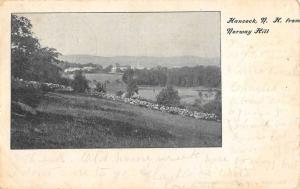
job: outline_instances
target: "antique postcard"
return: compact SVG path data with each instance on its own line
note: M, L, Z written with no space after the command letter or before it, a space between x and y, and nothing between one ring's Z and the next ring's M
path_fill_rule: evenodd
M153 147L157 148L168 147L221 147L221 103L220 28L220 12L187 11L183 12L112 12L74 13L70 12L58 13L17 13L11 15L11 137L11 149L60 148L116 148Z
M0 3L0 63L0 188L15 189L35 188L39 189L120 188L211 189L271 189L275 188L286 189L300 188L300 17L300 4L297 0L281 1L180 1L52 1L4 1Z

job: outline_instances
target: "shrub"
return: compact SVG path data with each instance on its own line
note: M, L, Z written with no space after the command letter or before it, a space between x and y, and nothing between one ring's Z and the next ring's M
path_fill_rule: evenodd
M62 85L69 86L72 84L72 80L70 78L63 77L59 78L59 79L57 83Z
M124 83L129 84L129 82L133 80L134 72L132 69L130 69L126 70L123 74L122 79Z
M41 90L45 92L53 92L54 90L54 89L44 84L41 84Z
M215 100L217 99L213 100L203 106L204 113L205 112L209 113L213 113L217 116L219 117L217 118L221 118L222 114L222 110L221 106L222 108L221 101L219 100Z
M85 92L88 88L89 90L88 81L82 73L83 72L76 72L73 80L71 84L73 89L74 89L75 92Z
M127 85L127 97L130 97L134 95L134 93L138 93L138 88L136 80L130 80L128 84Z
M157 98L157 103L160 104L170 106L179 106L180 104L180 98L178 94L178 91L176 90L171 86L167 86L167 87L161 90L159 94L158 94L156 98Z
M97 82L96 85L96 89L94 89L98 92L106 93L106 84L105 83Z
M14 81L12 81L12 101L19 102L26 104L34 108L37 107L41 100L44 94L45 93L41 87L27 86L21 83L18 83Z
M107 73L111 72L111 71L113 67L112 65L108 65L107 67L102 70Z
M195 111L198 111L213 114L215 114L220 120L222 116L222 107L221 98L221 94L222 93L218 92L217 93L214 100L207 102L209 103L203 104L200 99L196 99L195 102L190 108Z
M116 94L116 96L122 96L124 92L122 91L118 91L114 94Z

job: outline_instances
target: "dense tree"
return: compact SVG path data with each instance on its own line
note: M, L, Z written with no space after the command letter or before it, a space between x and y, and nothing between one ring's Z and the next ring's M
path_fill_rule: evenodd
M11 68L12 82L11 86L12 94L12 111L16 111L21 103L23 107L36 107L39 103L44 93L48 91L48 89L44 87L40 86L29 86L15 79L16 78L20 78L24 80L32 80L46 82L50 82L64 84L69 84L69 79L61 77L62 70L56 64L60 62L58 59L59 53L55 49L46 47L41 47L38 39L34 35L32 31L31 32L32 26L30 20L25 17L15 15L11 15Z
M30 55L35 53L40 47L39 41L35 38L31 35L33 35L31 30L32 26L30 20L24 17L19 17L15 15L12 15L11 20L11 51L12 71L12 75L16 77L23 77L28 69L30 65Z
M38 39L34 36L32 30L31 32L32 26L30 20L25 17L20 17L12 14L11 21L11 58L12 72L12 76L20 78L27 80L33 80L51 82L55 82L59 83L61 78L61 69L56 64L60 62L58 58L60 54L54 48L50 48L46 47L42 48L40 44Z
M169 69L162 67L158 67L150 69L144 69L140 70L138 69L125 71L123 75L123 80L126 84L132 78L136 79L138 85L143 85L162 86L171 85L185 87L205 86L208 87L220 87L221 83L221 72L219 67L213 66L194 66L196 67L191 67L173 68Z
M166 88L163 88L157 96L157 103L160 104L170 106L179 106L180 104L180 98L178 94L178 91L176 90L171 86L167 86Z
M96 82L96 86L95 90L98 92L106 93L106 83Z
M123 74L122 78L123 82L127 84L127 97L131 97L134 93L138 93L138 83L136 79L135 79L136 77L134 75L134 70L130 69L129 69L127 70L123 73Z
M167 81L167 68L160 67L156 67L149 70L145 69L141 70L134 70L134 74L139 85L156 85L165 86Z
M72 88L73 88L75 92L85 92L88 88L89 90L88 81L82 73L82 72L79 71L75 73L74 78L72 82Z
M221 72L219 67L213 66L194 66L196 67L192 67L174 68L169 70L168 77L168 83L176 86L189 87L199 86L214 87L220 87L221 83Z
M131 79L127 85L127 97L131 97L136 93L138 93L138 88L137 83L135 79L132 79L132 81Z
M112 65L109 65L102 70L107 73L111 72L111 71L113 67Z
M122 78L123 82L127 84L132 80L133 80L134 72L135 71L131 69L127 69L129 70L126 70L123 74Z
M213 113L219 117L217 118L221 118L222 116L222 104L220 100L215 99L211 101L206 104L204 104L203 109L203 111L209 113Z
M202 112L211 113L215 114L220 120L222 117L222 106L221 95L221 91L219 90L217 90L214 99L208 102L203 104L201 98L202 98L202 94L203 93L199 92L200 99L196 99L194 103L190 108L193 110Z

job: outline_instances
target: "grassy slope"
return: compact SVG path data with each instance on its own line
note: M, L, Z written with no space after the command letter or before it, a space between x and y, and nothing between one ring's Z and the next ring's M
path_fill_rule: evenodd
M210 121L198 120L147 109L118 102L81 95L53 93L48 93L37 108L39 112L37 116L18 117L12 114L11 143L13 149L22 148L90 148L131 147L190 147L213 146L221 146L221 123Z

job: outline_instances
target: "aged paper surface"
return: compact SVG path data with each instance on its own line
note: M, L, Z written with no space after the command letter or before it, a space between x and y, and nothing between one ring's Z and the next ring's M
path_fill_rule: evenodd
M299 144L300 84L299 70L300 46L300 22L286 23L287 18L300 20L300 9L299 2L291 0L287 1L276 0L272 1L110 1L0 1L0 16L1 22L0 35L1 62L0 87L1 91L0 102L0 187L12 189L27 188L155 188L181 189L208 188L256 188L285 189L300 188L300 149ZM112 12L115 11L133 12L148 11L221 11L221 57L222 79L222 147L210 148L202 148L102 149L28 150L10 150L10 21L11 13L22 12ZM269 33L257 34L228 34L228 27L237 30L254 30L258 27L269 29ZM242 19L255 19L260 23L262 17L267 17L270 23L254 25L250 23L227 23L231 18ZM271 23L277 17L282 17L282 23Z

